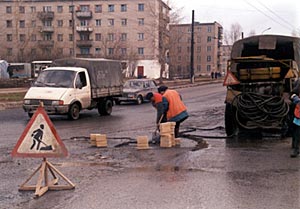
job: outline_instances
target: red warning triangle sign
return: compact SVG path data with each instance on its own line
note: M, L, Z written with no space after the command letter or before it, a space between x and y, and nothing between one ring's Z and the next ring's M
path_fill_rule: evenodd
M227 73L224 79L223 86L231 85L235 85L240 83L236 77L231 73L233 72L227 71Z
M38 158L61 157L65 157L68 155L68 151L58 135L55 128L53 124L49 118L43 107L40 106L30 120L18 141L11 153L13 157L34 157Z

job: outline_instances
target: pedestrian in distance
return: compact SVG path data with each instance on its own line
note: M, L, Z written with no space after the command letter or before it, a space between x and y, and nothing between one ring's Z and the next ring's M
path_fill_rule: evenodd
M158 88L158 92L163 95L163 101L164 111L166 114L167 118L167 122L174 122L176 123L174 132L175 136L175 138L178 138L179 134L179 132L180 124L189 117L186 106L185 106L183 102L180 94L175 90L171 90L166 86L161 86Z
M211 78L213 81L214 77L214 72L212 70L211 74Z
M293 121L294 127L292 135L292 148L293 150L290 156L290 157L294 158L298 156L299 154L299 150L300 132L300 99L298 95L294 94L292 94L290 98L291 98L292 102L296 105L294 111L294 116Z

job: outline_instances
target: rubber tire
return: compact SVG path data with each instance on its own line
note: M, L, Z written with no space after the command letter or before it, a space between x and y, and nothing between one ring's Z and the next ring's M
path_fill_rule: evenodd
M98 103L98 112L99 114L104 116L105 115L111 115L112 111L112 107L113 105L112 101L108 99L109 100L100 101L102 102Z
M236 133L237 126L236 124L235 115L235 111L232 105L227 103L225 109L225 129L227 136L231 136Z
M72 104L69 110L68 114L68 118L72 120L76 120L79 119L80 113L80 108L78 104L77 103L73 103L75 104Z
M139 105L143 103L143 98L140 94L137 98L136 104Z

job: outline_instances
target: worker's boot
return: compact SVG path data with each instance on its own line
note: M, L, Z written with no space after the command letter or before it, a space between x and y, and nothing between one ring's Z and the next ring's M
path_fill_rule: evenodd
M294 158L298 156L299 154L299 148L295 148L294 150L293 148L293 151L291 155L289 156L292 158Z

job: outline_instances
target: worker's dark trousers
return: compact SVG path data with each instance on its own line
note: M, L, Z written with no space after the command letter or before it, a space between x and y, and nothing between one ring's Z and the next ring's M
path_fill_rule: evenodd
M299 152L299 148L300 134L300 126L294 125L294 129L292 139L292 147L294 150L295 151Z

